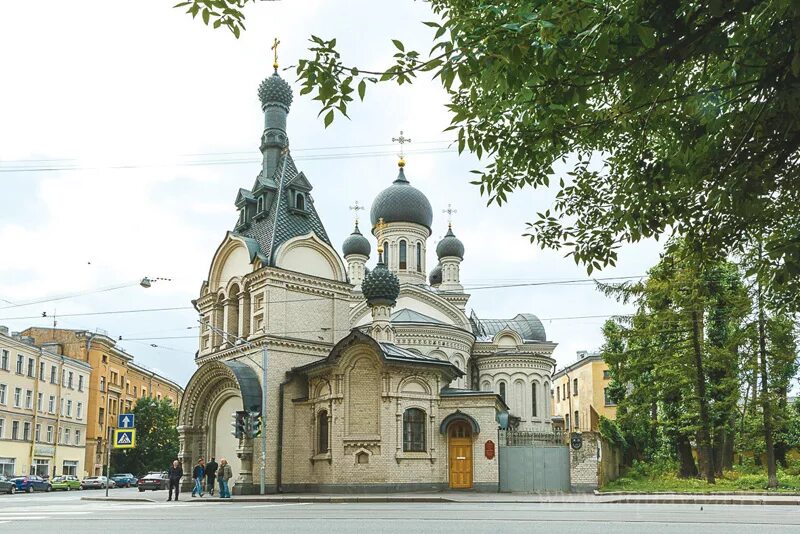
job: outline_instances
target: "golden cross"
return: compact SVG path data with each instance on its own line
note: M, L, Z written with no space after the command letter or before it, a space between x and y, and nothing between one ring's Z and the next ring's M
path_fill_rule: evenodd
M273 50L274 54L273 68L277 71L279 65L278 64L278 46L281 42L276 38L274 38L273 45L271 46L271 50Z
M375 226L376 233L376 237L378 241L378 245L377 250L380 256L383 252L382 231L387 226L382 217L378 221Z
M350 210L354 211L355 215L355 221L356 227L358 224L358 211L359 211L367 209L363 206L360 206L358 200L357 202L356 200L354 205L349 207Z
M400 144L399 165L401 167L403 167L405 163L404 156L404 149L403 144L412 142L410 138L404 137L402 129L400 132L400 136L396 138L392 138L392 142L396 142Z
M444 213L448 214L448 226L451 227L452 221L452 215L458 211L452 207L449 203L447 209L441 211Z

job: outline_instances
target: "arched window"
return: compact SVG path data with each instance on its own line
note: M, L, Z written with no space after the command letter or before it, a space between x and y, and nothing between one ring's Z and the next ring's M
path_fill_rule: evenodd
M409 408L404 412L403 419L403 452L425 452L426 448L425 423L426 415L423 410L416 408Z
M416 248L416 268L417 272L422 272L422 243L418 241Z
M383 245L383 259L384 263L388 268L389 266L389 243L385 241Z
M317 429L318 433L317 440L317 453L322 454L327 453L329 448L329 442L328 413L325 409L318 413L317 420Z
M301 193L297 193L296 198L296 203L295 205L296 209L301 210L305 210L305 204L304 195Z
M506 399L506 384L504 381L500 381L498 386L499 388L499 394L501 398L505 403Z
M401 240L399 243L399 269L403 269L403 270L407 269L407 245L405 240Z
M259 196L257 203L257 211L259 212L263 211L264 207L264 199L263 195L261 196Z
M537 403L537 398L538 382L531 382L531 414L533 418L538 417L537 408L538 408Z

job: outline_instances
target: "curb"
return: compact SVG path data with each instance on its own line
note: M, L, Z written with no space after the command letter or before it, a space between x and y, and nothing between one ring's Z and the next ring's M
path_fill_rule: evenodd
M81 497L82 501L109 502L145 502L152 503L159 502L154 499L145 498L143 497L139 498L129 497Z
M629 496L654 495L685 496L694 497L698 496L707 497L720 497L729 496L750 497L759 496L782 497L800 497L800 492L768 492L764 491L758 492L700 492L687 492L679 493L663 491L649 492L621 491L612 491L606 492L595 490L592 492L597 496Z

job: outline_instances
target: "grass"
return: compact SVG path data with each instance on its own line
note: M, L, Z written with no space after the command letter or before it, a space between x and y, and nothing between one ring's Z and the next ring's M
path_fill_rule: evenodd
M674 493L727 493L758 492L795 493L800 492L800 464L796 463L784 469L778 468L779 488L767 491L767 476L765 468L752 466L736 466L733 470L724 472L723 477L717 477L716 484L712 485L699 478L684 479L676 476L677 469L673 465L656 468L640 463L631 468L621 477L603 486L600 492L623 491L642 493L669 492Z

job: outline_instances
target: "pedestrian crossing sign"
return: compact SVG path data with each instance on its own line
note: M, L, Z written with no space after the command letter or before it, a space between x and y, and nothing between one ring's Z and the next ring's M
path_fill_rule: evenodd
M114 442L113 447L117 449L127 449L135 447L136 439L136 429L114 429Z

